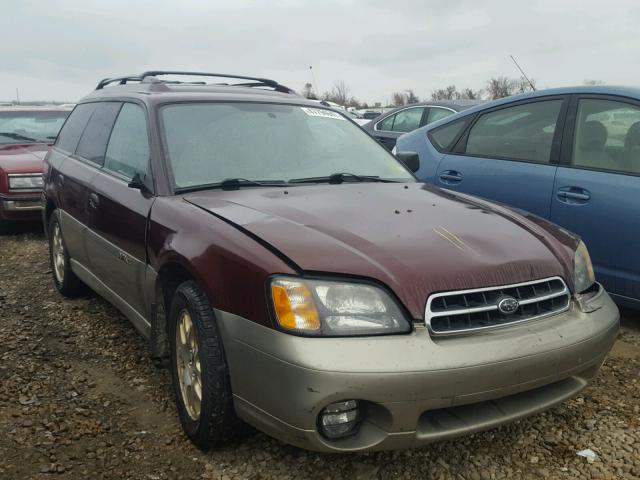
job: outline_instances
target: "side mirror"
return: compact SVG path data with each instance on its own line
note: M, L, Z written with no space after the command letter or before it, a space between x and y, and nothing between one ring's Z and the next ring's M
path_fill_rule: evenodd
M415 173L419 170L420 166L420 160L418 152L407 151L405 152L397 152L396 155L397 159L403 163L408 169Z
M139 172L136 172L133 177L130 181L128 185L129 188L137 189L144 193L151 193L151 189L147 185L142 177Z

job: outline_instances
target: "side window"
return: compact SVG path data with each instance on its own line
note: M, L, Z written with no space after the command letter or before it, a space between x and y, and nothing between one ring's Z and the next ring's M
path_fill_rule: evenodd
M436 107L430 107L426 123L429 124L447 117L452 115L456 113L448 109Z
M76 151L76 155L84 159L101 166L103 164L107 141L114 121L122 104L118 102L103 102L95 104L97 105L81 137Z
M390 116L386 118L377 124L377 130L384 131L392 131L393 129L393 125L395 117L395 115L390 115Z
M429 132L428 136L435 147L440 151L446 151L453 147L453 143L454 141L466 126L469 117L465 117L439 127Z
M558 117L563 100L549 100L536 102L505 108L482 115L470 130L467 142L466 155L475 155L540 162L549 162L553 138Z
M104 168L125 177L130 180L138 172L142 177L148 172L149 154L149 147L145 112L140 106L130 103L124 103L113 128L107 149Z
M415 108L409 108L396 113L392 131L396 132L410 132L420 127L420 122L424 111L424 107L417 107Z
M579 100L573 151L573 165L630 173L640 174L640 108L634 105L616 101L589 99Z
M55 143L55 146L72 154L75 152L80 138L96 106L96 102L77 105L67 119L59 134Z

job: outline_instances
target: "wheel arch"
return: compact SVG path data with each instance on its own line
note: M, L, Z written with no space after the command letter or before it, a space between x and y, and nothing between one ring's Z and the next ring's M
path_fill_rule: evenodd
M171 254L158 270L155 282L154 301L154 311L150 339L152 355L155 358L165 358L169 356L168 328L168 321L167 317L173 296L179 285L187 281L195 281L206 294L211 306L214 305L206 284L198 273L186 259L176 254Z

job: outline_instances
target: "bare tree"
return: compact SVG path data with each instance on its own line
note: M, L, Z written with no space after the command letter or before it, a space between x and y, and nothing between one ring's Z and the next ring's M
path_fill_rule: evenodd
M332 89L330 91L326 92L322 95L323 100L331 101L343 106L347 105L351 99L350 95L350 89L343 80L334 82Z
M410 104L417 103L420 101L419 97L415 95L412 89L406 89L405 92L406 100L407 100L406 104Z
M311 83L305 83L305 84L302 90L302 96L303 96L308 99L317 100L317 97L313 90L313 87Z
M513 94L515 88L515 84L513 80L505 76L501 76L499 77L494 77L488 80L486 87L486 90L490 100L497 99L509 96Z
M518 94L519 93L524 93L535 90L536 80L534 79L527 79L523 77L513 81L514 89L514 93Z
M407 99L405 95L401 92L393 92L391 97L392 99L391 105L396 106L402 106L406 104Z
M474 90L470 88L463 88L459 93L458 99L462 99L475 100L480 100L482 97L483 93L484 93L482 89L478 90Z
M391 98L391 104L394 106L401 106L416 103L420 101L419 97L415 95L412 89L407 89L402 92L393 92Z
M600 85L604 85L605 83L604 81L595 79L585 79L583 83L585 85L591 86Z
M459 94L455 85L450 85L450 86L432 91L431 98L433 100L450 100L459 98Z

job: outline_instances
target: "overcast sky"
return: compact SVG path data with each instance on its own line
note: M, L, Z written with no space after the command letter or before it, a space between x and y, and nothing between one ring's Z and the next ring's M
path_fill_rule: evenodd
M485 0L402 0L268 1L178 0L170 1L104 0L2 0L2 20L0 50L0 100L14 100L17 86L22 100L50 99L75 101L91 90L100 78L140 72L149 69L187 69L266 76L298 90L311 79L309 68L312 64L318 91L328 90L334 81L343 80L359 100L388 102L392 92L412 88L419 97L428 97L433 89L453 84L459 87L482 88L490 76L519 76L508 55L513 54L540 88L580 84L586 79L597 79L609 84L640 84L640 2L636 0Z

